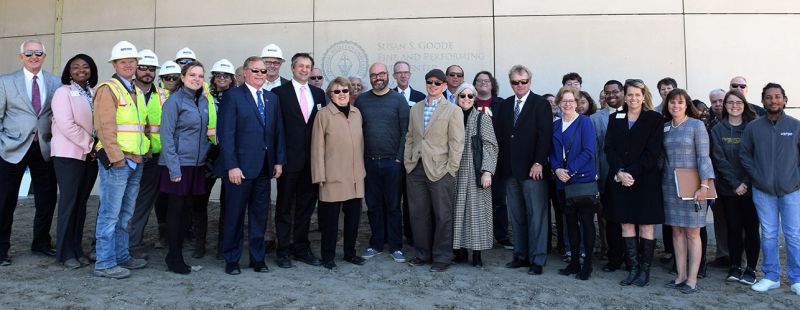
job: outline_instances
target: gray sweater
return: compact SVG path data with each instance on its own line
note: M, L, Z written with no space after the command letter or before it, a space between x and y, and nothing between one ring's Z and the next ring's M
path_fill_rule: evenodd
M751 188L750 177L741 164L740 153L741 139L747 124L747 122L737 126L732 126L725 118L715 125L711 131L712 149L711 156L716 174L715 184L719 195L731 196L735 196L735 189L744 183ZM748 190L747 195L752 193Z
M169 170L171 180L181 176L180 166L205 166L205 157L211 145L207 135L207 130L209 118L208 102L205 96L201 95L195 103L195 92L185 87L183 87L171 95L162 107L160 130L162 149L158 164L166 166Z
M366 158L375 157L394 159L402 162L403 158L406 133L408 129L409 115L410 110L404 97L395 91L390 91L382 96L377 96L371 91L367 91L358 96L355 105L361 112L363 119L363 130L365 146L364 154Z
M800 121L790 116L782 114L775 125L765 116L758 118L747 125L742 137L740 157L742 165L751 177L754 188L773 196L784 196L800 189Z

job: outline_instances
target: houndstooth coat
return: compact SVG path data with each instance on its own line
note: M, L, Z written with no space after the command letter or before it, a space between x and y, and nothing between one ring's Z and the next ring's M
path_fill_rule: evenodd
M456 193L454 210L453 241L453 249L463 248L473 250L482 250L491 249L493 245L493 228L491 188L479 188L476 183L476 178L473 160L471 137L477 134L477 123L481 115L481 139L483 143L483 162L479 163L482 171L487 171L494 174L496 166L498 153L498 145L493 128L491 119L487 114L480 114L477 110L473 109L470 113L465 130L464 150L456 178Z

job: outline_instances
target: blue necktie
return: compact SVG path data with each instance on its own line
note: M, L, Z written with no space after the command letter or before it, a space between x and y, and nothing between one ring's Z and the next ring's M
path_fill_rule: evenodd
M259 115L263 123L265 123L265 107L262 96L262 92L261 90L257 90L257 106L259 111Z

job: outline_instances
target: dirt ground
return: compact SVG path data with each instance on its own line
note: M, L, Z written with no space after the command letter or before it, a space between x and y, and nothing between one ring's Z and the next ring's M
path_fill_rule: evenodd
M565 265L557 255L551 255L543 275L531 276L522 269L507 269L502 266L512 257L510 251L498 247L484 254L484 269L478 269L468 265L455 265L445 273L430 273L426 267L413 267L393 262L386 253L370 259L364 266L355 266L341 260L341 247L337 248L339 270L332 271L299 263L293 269L282 269L275 266L272 253L268 259L269 273L260 274L244 267L241 275L231 276L224 273L223 262L215 260L218 210L216 202L210 209L209 255L201 259L192 259L187 248L185 255L188 264L203 266L202 270L184 276L168 272L163 261L166 251L150 249L148 268L133 271L130 279L116 280L93 277L91 266L68 271L51 258L32 254L28 251L32 232L33 200L20 200L13 227L11 254L13 265L0 268L0 309L271 309L279 308L320 309L639 309L800 309L800 297L792 293L785 278L780 289L764 294L751 291L748 286L724 282L726 270L710 268L708 278L699 281L702 292L688 296L662 286L673 277L661 266L654 267L649 287L621 287L616 283L626 275L621 271L607 273L600 271L603 261L595 260L595 271L589 281L583 281L557 274L557 270ZM90 248L98 199L92 196L84 239L84 247ZM362 216L358 251L363 251L370 237L365 211ZM144 239L151 245L156 239L155 221L152 217ZM313 251L319 253L319 232L311 232ZM406 254L410 258L413 250L406 246ZM246 253L240 263L247 267Z

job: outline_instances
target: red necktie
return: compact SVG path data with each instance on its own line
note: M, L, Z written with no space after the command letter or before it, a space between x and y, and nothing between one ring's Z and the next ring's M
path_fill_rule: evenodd
M37 117L41 110L41 97L40 90L39 86L37 82L37 76L34 76L32 80L32 93L31 100L36 116L37 114Z

